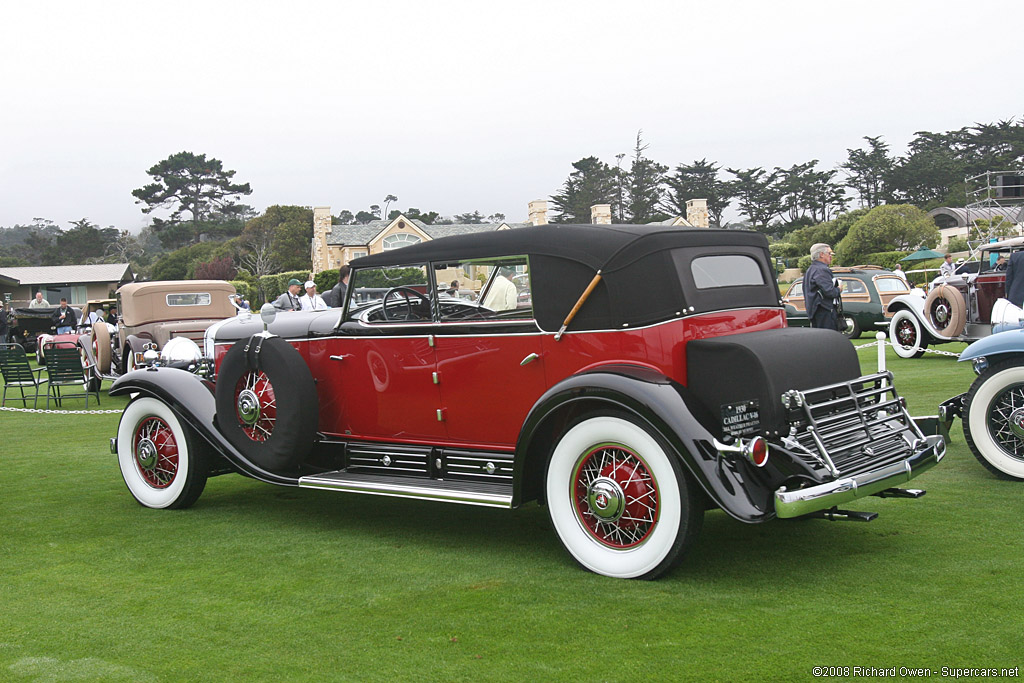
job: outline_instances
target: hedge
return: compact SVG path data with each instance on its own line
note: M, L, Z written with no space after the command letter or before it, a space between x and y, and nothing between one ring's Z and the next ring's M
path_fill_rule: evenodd
M276 274L263 276L259 278L259 285L265 301L271 302L287 290L287 284L290 279L296 279L303 283L309 279L310 272L306 271L292 271Z
M332 269L319 272L313 279L317 286L318 293L322 295L334 287L338 281L338 269Z
M237 293L244 299L248 300L251 302L254 297L254 293L248 282L241 280L228 281L235 287Z

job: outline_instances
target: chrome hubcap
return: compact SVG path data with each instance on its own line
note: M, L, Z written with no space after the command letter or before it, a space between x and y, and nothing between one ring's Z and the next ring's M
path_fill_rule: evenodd
M625 496L621 487L615 480L605 477L601 477L594 480L588 488L587 499L591 512L603 521L615 521L621 517L625 506Z
M1009 418L1009 428L1016 437L1024 439L1024 408L1018 408L1013 411Z
M238 395L236 406L238 415L242 422L247 425L253 425L260 419L260 405L259 400L255 393L251 390L245 389Z
M140 467L149 470L154 468L156 464L158 456L158 451L154 442L147 438L144 438L139 440L136 450L135 456Z

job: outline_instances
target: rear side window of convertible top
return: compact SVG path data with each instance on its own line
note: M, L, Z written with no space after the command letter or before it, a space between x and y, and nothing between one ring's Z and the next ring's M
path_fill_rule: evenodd
M738 254L703 255L693 259L690 265L692 276L697 289L706 289L737 286L756 286L765 284L764 275L757 260L748 255Z

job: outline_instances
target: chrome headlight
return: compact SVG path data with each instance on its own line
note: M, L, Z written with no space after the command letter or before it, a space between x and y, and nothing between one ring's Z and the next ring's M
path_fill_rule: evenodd
M193 363L198 363L202 357L202 353L198 345L190 339L185 337L175 337L168 342L160 352L160 360L162 365L177 364L181 364L185 365Z
M980 376L988 367L988 363L987 359L983 356L973 359L972 364L974 373Z

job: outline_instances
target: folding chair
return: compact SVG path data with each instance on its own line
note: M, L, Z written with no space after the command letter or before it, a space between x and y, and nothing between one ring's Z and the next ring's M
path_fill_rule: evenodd
M20 388L23 405L27 408L27 398L25 394L25 387L35 387L34 406L36 408L38 400L39 386L48 380L36 374L41 372L46 368L42 367L33 370L30 364L24 348L19 344L0 344L0 368L4 381L4 387L3 396L0 405L5 405L6 395L9 388Z
M62 405L62 399L84 397L86 410L88 408L89 394L95 392L97 404L99 404L99 386L90 391L90 381L92 374L93 363L85 363L78 348L61 347L52 343L45 346L48 380L47 409L52 396L58 406ZM82 393L66 394L61 393L61 387L82 387Z

